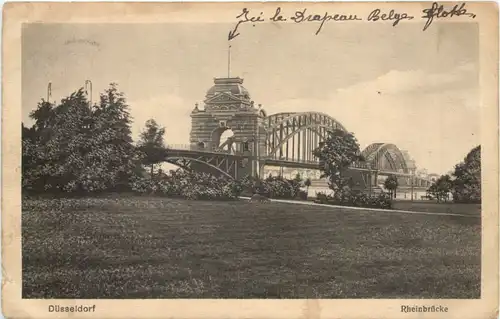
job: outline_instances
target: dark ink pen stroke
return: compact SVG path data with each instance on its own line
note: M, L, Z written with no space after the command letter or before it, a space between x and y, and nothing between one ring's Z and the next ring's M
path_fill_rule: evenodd
M248 16L250 12L247 8L243 8L241 13L237 16L236 15L236 19L240 19L238 22L233 30L229 32L228 37L228 41L229 41L241 34L238 31L239 26L244 23L250 22L255 23L260 22L264 22L264 20L262 17L263 12L261 12L259 16L250 17ZM242 17L245 19L241 19Z
M307 9L303 9L302 11L296 11L294 16L290 18L296 23L309 22L322 22L314 35L318 35L321 31L325 23L331 20L338 21L344 21L363 20L354 15L350 15L336 14L330 15L327 11L323 16L318 14L312 14L306 15Z
M431 7L421 11L425 14L421 17L424 19L427 19L426 23L424 26L423 31L426 31L434 21L434 18L438 19L443 18L451 18L457 16L457 17L462 16L470 16L473 20L476 16L474 13L468 12L466 8L465 9L466 3L462 3L459 8L459 5L455 5L450 11L446 11L443 5L439 5L437 2L434 2Z

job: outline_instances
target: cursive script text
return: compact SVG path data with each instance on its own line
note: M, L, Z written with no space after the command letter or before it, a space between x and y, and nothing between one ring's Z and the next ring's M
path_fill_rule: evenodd
M466 16L470 17L474 19L476 15L467 11L465 2L463 3L459 6L460 5L456 5L450 10L445 10L443 5L439 5L438 3L434 2L431 7L423 10L424 16L423 14L422 18L427 19L425 26L424 25L423 31L427 30L427 28L431 25L434 20L434 18L438 19L443 18L448 18L462 16Z
M242 24L255 26L260 23L265 22L270 22L274 24L279 24L292 23L299 24L316 23L318 26L315 33L316 35L320 34L327 22L331 21L338 22L361 21L367 21L373 23L390 23L394 28L406 21L418 19L425 21L424 32L435 20L442 19L448 19L454 17L468 17L473 19L477 16L466 9L466 3L458 4L449 9L445 9L444 6L435 2L429 7L422 10L423 15L419 17L411 14L402 10L392 9L384 9L376 8L370 11L368 15L357 15L344 12L340 13L318 12L314 12L309 8L288 12L281 7L276 7L273 11L265 13L260 11L256 12L251 12L248 8L243 8L241 12L236 16L237 22L233 29L229 31L228 40L230 41L240 35L239 31Z
M229 32L228 39L229 40L231 40L241 34L239 33L238 32L238 28L241 24L251 22L255 27L255 23L262 22L265 20L262 18L263 12L260 12L260 14L256 16L252 16L251 17L250 12L247 8L243 8L242 13L235 18L240 19L233 30Z
M290 18L296 23L309 22L320 22L320 25L317 30L315 34L317 35L322 31L323 26L326 22L331 20L336 21L344 21L363 20L354 15L334 14L332 15L327 12L321 15L319 14L307 14L307 8L300 11L296 11L294 16Z
M415 17L409 15L406 13L398 13L394 10L390 10L389 13L381 13L381 9L374 9L369 15L367 19L369 21L373 21L375 22L380 20L383 21L394 21L392 25L394 26L398 25L399 22L403 20L411 20Z

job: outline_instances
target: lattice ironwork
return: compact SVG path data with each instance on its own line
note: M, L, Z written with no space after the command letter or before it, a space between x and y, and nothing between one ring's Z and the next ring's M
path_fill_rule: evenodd
M263 127L255 126L265 135L265 143L260 144L254 143L252 137L238 149L233 148L233 139L229 139L219 147L207 148L203 145L197 148L190 145L190 151L186 147L171 149L166 161L186 169L211 172L230 178L239 178L239 174L253 172L249 161L256 160L259 167L268 166L275 166L305 169L319 169L321 164L312 154L313 150L328 137L328 131L336 129L346 131L345 127L335 119L323 113L315 112L297 113L289 112L275 114L264 117ZM350 170L357 171L365 186L373 177L376 181L377 174L393 174L402 177L402 185L406 185L411 175L410 169L403 154L396 145L387 143L373 143L363 150L362 154L366 161L352 163ZM413 176L414 186L430 186L430 181ZM256 147L264 148L256 156L255 151Z
M391 171L397 173L410 174L410 171L403 155L399 148L396 145L387 143L373 143L367 147L363 150L362 154L366 161L371 167L380 171Z
M323 141L326 139L329 130L338 129L346 131L343 125L333 118L323 113L316 112L294 113L280 113L271 115L267 117L266 122L267 140L266 138L267 159L301 162L319 162L312 155L313 150Z
M244 168L246 162L237 156L233 156L216 152L206 152L182 150L170 150L169 153L165 159L165 161L185 169L200 171L204 171L212 173L217 172L221 175L231 179L237 178L239 168Z

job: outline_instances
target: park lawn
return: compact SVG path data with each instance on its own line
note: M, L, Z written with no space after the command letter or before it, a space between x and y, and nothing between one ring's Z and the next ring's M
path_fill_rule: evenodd
M348 208L324 207L278 203L249 203L245 201L220 202L194 201L149 197L24 200L22 217L23 259L23 298L480 298L480 218L420 215L352 210Z
M470 204L452 203L448 203L424 200L425 201L417 200L412 202L407 200L395 200L392 208L399 210L404 210L421 212L440 213L450 213L455 214L477 216L477 217L481 216L481 204Z

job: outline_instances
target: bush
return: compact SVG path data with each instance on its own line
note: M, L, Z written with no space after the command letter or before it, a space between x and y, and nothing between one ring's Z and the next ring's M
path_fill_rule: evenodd
M481 203L481 184L474 184L472 183L468 185L464 184L455 186L452 192L454 203Z
M307 200L308 198L308 192L300 190L298 194L298 198L302 200Z
M314 201L317 203L334 205L345 206L358 207L373 208L392 209L392 200L389 194L384 193L374 196L370 196L364 193L352 193L343 192L332 195L328 195L319 191L316 196L318 198Z
M256 177L248 176L242 179L241 184L243 190L242 192L249 195L258 194L271 198L280 199L293 199L300 198L301 186L301 182L297 178L290 180L280 176L276 177L270 176L263 180Z
M131 179L130 186L133 191L140 194L156 195L189 199L196 200L225 200L236 199L241 193L243 189L241 185L238 181L230 181L226 179L215 177L206 173L190 172L180 170L172 171L168 174L161 174L155 175L153 179L143 177Z

